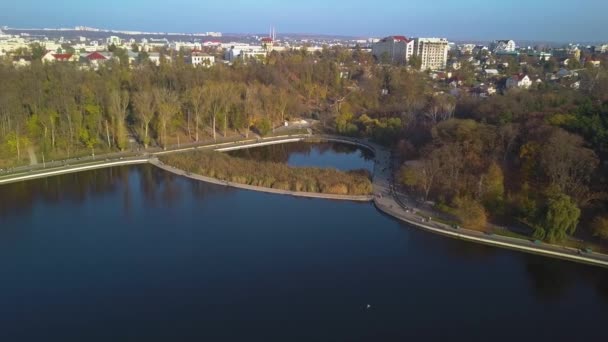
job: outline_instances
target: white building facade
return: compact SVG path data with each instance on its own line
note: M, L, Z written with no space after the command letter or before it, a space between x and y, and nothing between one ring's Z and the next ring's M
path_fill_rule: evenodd
M512 40L496 40L491 44L490 48L493 53L511 53L516 51L516 43Z
M378 61L396 64L407 64L414 53L414 41L403 36L389 36L375 43L372 48L372 54Z
M416 38L414 41L414 55L419 58L421 63L421 70L442 70L446 68L448 57L448 40L444 38Z

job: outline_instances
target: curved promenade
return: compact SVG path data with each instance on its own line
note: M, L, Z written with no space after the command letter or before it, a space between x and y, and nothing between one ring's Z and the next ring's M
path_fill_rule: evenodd
M251 139L225 143L191 147L167 151L158 152L131 158L123 158L54 168L35 172L25 172L0 177L0 185L56 175L117 166L149 163L169 172L205 182L248 190L284 195L337 200L362 201L372 201L378 210L394 218L430 232L462 240L546 256L604 267L608 268L608 255L597 253L583 253L577 249L543 243L535 243L531 241L497 235L489 235L482 232L465 229L455 229L447 225L437 222L430 222L415 213L413 208L408 208L399 201L393 191L391 159L390 152L384 148L368 141L344 137L324 135L319 136L303 135L259 139ZM202 176L189 174L161 163L156 159L157 155L207 149L219 151L225 151L298 141L304 140L316 140L348 143L367 148L376 154L373 177L374 196L349 196L296 192L252 186L224 181Z

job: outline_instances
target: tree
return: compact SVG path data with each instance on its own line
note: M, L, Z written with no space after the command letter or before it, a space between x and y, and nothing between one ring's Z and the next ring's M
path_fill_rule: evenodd
M31 43L29 47L31 51L31 55L33 60L41 60L42 57L46 54L46 50L45 46L44 46L39 43Z
M584 147L584 142L581 137L567 132L559 128L555 128L551 132L548 138L540 151L540 164L548 178L551 186L556 188L560 191L574 198L579 204L583 205L587 203L589 199L593 197L589 190L588 184L591 180L591 176L599 163L597 157L593 151Z
M180 111L180 104L178 95L174 92L164 88L154 90L154 100L159 126L161 133L161 144L165 150L168 142L167 138L168 124Z
M109 95L109 105L108 105L112 120L112 124L114 131L114 138L117 147L122 151L127 147L127 130L126 125L127 109L129 105L129 93L125 91L112 90Z
M202 116L204 112L205 106L205 93L204 88L200 87L196 87L191 89L188 93L188 100L191 107L193 111L195 120L195 141L199 142L199 129Z
M146 149L149 145L150 141L149 134L149 127L150 123L154 117L155 105L154 98L154 94L150 91L146 90L142 90L135 93L132 98L133 106L135 110L135 114L137 118L141 125L141 130L140 134L143 133L143 138L141 139Z
M416 70L420 70L422 67L422 60L420 57L416 56L411 56L408 62L408 65L412 68Z
M455 213L461 223L465 228L477 230L485 230L487 223L487 215L485 210L483 206L478 202L468 197L462 198L456 198L454 202L456 209Z
M496 213L501 211L504 198L504 176L501 168L496 162L492 162L489 167L487 172L480 178L481 192L481 197L486 207L492 212Z
M592 223L592 227L593 235L605 240L608 240L608 217L604 216L597 216L593 221Z
M266 117L260 119L256 122L255 127L259 133L259 134L263 136L267 135L271 132L272 128L272 124L270 120Z
M20 134L18 130L9 134L6 139L6 143L10 151L16 155L17 161L21 161L21 152L25 149L30 145L30 141L27 137Z
M437 153L431 153L421 161L413 163L411 166L405 166L401 172L401 179L403 184L411 187L418 188L423 194L424 201L428 200L429 195L436 183L437 179L442 171L444 171L443 165L441 159Z
M580 210L569 196L562 193L558 193L553 195L548 199L548 203L544 217L541 220L540 224L535 227L534 237L540 239L546 240L551 243L563 241L568 235L572 235L576 230L580 215Z

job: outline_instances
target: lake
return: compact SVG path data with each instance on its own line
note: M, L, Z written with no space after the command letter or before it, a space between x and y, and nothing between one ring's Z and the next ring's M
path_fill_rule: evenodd
M608 317L608 270L455 240L424 232L381 214L370 204L299 198L252 192L197 182L146 165L112 168L0 186L0 341L291 341L532 340L536 341L599 340L607 334L603 325ZM308 165L317 165L318 158L359 158L358 169L370 161L338 147L302 153L316 159ZM294 155L288 150L286 161L293 162ZM353 165L328 165L348 169Z

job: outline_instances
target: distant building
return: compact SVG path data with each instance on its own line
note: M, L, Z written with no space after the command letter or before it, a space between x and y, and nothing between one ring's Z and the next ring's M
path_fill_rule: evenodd
M553 49L552 52L553 57L557 58L558 60L563 61L567 59L571 59L580 60L581 56L581 52L580 49L576 48Z
M30 66L32 61L31 57L27 56L14 56L13 59L12 63L14 67L18 68Z
M598 53L608 53L608 44L602 44L604 45L599 45L594 47L594 51Z
M246 60L251 59L261 59L267 57L267 51L263 47L255 46L241 46L235 47L233 46L225 52L224 58L229 62L233 62L238 59Z
M149 61L157 66L159 66L160 65L161 57L160 53L156 52L150 52L148 55L148 57Z
M414 55L421 60L421 70L442 70L446 68L448 56L448 41L444 38L416 38L414 41Z
M121 44L121 40L119 37L115 36L111 36L106 39L106 44L109 46L113 45L118 46L122 45Z
M499 76L499 71L496 69L485 69L484 72L485 75L489 77Z
M473 54L473 52L476 46L475 44L464 44L459 46L459 50L461 54Z
M529 89L531 87L532 83L532 82L528 75L522 74L517 74L507 79L506 84L506 88L510 89L515 88Z
M490 45L490 49L493 53L498 54L512 53L516 51L516 43L512 40L496 40Z
M78 59L78 56L76 56L72 54L60 54L52 52L48 52L42 57L41 61L45 63L60 62L67 62L74 61Z
M373 44L372 51L373 56L379 61L397 64L407 64L414 53L414 41L404 36L389 36Z
M215 57L207 54L202 53L202 51L198 50L193 50L191 54L187 59L187 60L191 65L196 66L200 66L198 65L209 67L213 66L215 63Z

